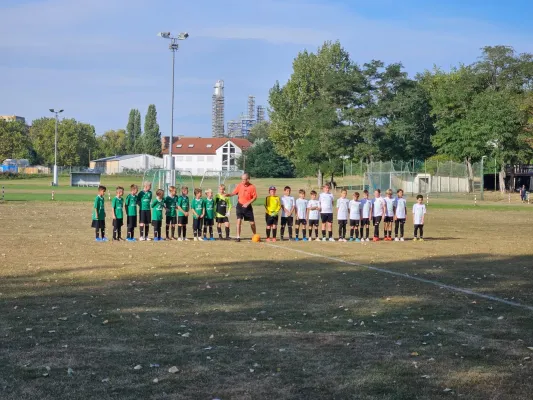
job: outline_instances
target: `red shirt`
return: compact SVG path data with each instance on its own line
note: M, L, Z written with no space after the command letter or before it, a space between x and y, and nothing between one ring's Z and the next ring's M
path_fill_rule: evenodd
M247 184L239 183L235 189L232 193L232 195L238 194L238 203L242 205L250 202L257 197L256 187L250 183Z

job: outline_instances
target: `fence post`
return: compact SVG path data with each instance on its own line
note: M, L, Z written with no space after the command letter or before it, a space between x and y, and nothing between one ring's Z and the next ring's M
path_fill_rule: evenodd
M511 194L509 190L508 197L508 201L510 205L511 202Z
M474 205L477 206L477 195L475 195L474 198Z
M54 197L55 193L56 192L52 191L52 200L54 200Z

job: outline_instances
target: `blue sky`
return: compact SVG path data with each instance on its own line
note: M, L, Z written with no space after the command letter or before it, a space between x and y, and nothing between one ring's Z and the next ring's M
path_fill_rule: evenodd
M107 130L125 127L130 108L139 108L143 117L149 104L156 103L161 131L168 135L170 127L170 105L171 53L167 48L168 42L156 36L158 31L189 32L191 37L182 43L176 59L176 88L175 133L190 136L211 136L211 97L215 80L225 80L226 121L245 111L248 94L256 95L256 104L267 104L268 91L277 79L285 83L291 72L292 60L301 49L314 50L326 40L340 40L355 61L363 63L371 59L380 59L389 62L401 61L411 74L431 67L435 64L444 68L463 62L469 63L475 60L481 46L498 44L513 45L518 52L533 52L533 27L529 21L533 11L533 1L464 0L431 1L413 0L263 0L259 1L223 0L0 0L0 7L0 114L17 114L31 120L48 114L48 108L65 108L64 116L94 124L99 135Z

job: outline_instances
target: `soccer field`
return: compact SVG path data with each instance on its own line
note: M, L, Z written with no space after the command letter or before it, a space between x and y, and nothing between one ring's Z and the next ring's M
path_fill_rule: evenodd
M0 399L362 399L531 399L533 391L533 275L533 250L530 207L492 208L484 204L475 208L429 207L425 230L426 242L333 243L311 242L179 242L96 243L90 224L90 202L8 201L0 206ZM258 233L264 233L263 214L257 206ZM250 237L249 226L244 225L245 236ZM412 237L410 222L406 232Z

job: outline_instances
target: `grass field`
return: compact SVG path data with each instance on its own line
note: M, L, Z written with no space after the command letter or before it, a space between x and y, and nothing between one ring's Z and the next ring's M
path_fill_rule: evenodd
M476 208L461 201L439 200L429 206L426 224L426 242L335 243L193 242L95 243L89 219L94 189L86 190L87 201L6 201L0 205L0 399L273 399L531 399L533 366L533 244L531 240L531 208L513 201L513 206L489 200ZM39 183L11 181L38 190ZM263 217L258 211L259 233L264 231Z

